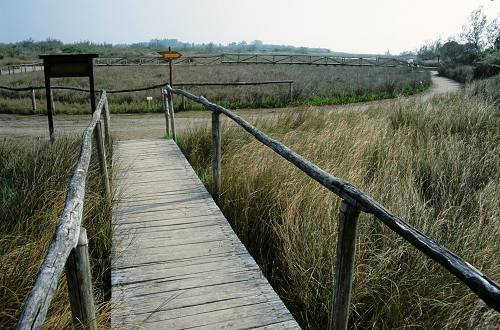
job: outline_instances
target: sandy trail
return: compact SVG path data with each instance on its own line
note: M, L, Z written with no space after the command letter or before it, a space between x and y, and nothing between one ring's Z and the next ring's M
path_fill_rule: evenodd
M111 127L114 138L119 139L131 139L162 138L165 132L165 121L163 113L155 113L151 114L111 114ZM0 137L33 138L47 139L48 135L48 124L46 115L20 115L0 114ZM320 110L327 111L360 111L376 105L389 104L396 101L393 99L343 105L312 107L297 107L270 109L244 109L234 111L244 118L250 121L275 117L280 114L292 111ZM80 134L87 125L90 119L90 115L55 115L54 120L56 135L67 135ZM210 124L211 117L209 111L188 111L176 113L176 128L178 132ZM454 92L460 89L462 85L449 79L437 76L437 72L432 71L432 78L433 86L422 94L413 97L421 97L426 99L438 94ZM224 122L228 123L230 120L222 116Z

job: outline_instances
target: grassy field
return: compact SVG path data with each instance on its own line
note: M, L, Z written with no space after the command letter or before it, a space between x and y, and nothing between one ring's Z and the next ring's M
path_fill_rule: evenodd
M500 80L499 76L488 81L469 85L464 92L432 98L424 101L419 99L399 100L389 105L377 105L364 112L302 112L285 116L274 122L257 122L256 126L334 175L346 179L366 192L412 225L459 255L496 281L500 282L500 241L492 238L500 236L500 110L497 86ZM330 309L336 245L339 198L316 183L236 126L224 128L222 140L222 196L219 204L235 230L256 259L267 277L303 327L311 329L325 329ZM391 231L375 218L362 213L360 217L350 322L352 328L411 328L434 329L480 328L495 329L500 323L500 315L485 307L473 293L450 274ZM209 129L198 129L180 136L179 142L184 152L205 183L209 186L211 134Z
M53 235L58 218L63 208L69 176L78 155L80 141L60 138L52 145L36 141L0 140L0 329L10 329L14 327L23 302L32 287L36 273L42 261ZM96 161L92 161L89 171L85 200L83 225L88 231L95 296L98 307L98 321L101 326L108 325L109 303L104 302L109 298L110 279L111 206L101 198L101 186L98 180L98 165ZM71 323L71 315L65 278L63 274L44 326L48 329L56 329L69 328Z
M407 68L365 67L331 67L296 65L214 65L210 66L175 66L175 82L226 82L284 80L295 80L292 105L315 105L338 104L388 98L420 92L430 85L430 76L428 72L414 71ZM290 103L288 95L288 84L283 85L208 87L190 87L189 90L202 95L227 107L236 108L283 107ZM164 83L168 80L168 68L164 66L132 66L128 67L96 67L96 88L111 90L136 88ZM160 111L161 106L159 89L150 91L109 95L112 112L147 112ZM56 113L81 113L88 112L88 94L79 92L54 91ZM31 101L28 92L11 92L0 90L0 113L31 113ZM0 85L19 87L34 85L43 85L43 71L9 76L0 76ZM53 85L88 87L86 79L62 78L53 80ZM37 92L39 111L46 112L44 91ZM150 105L146 100L147 96L154 97ZM175 108L179 108L180 99L176 98ZM191 109L200 109L196 105L188 104Z

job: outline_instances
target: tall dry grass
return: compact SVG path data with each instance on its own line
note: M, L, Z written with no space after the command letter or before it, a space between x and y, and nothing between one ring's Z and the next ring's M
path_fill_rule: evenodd
M424 101L417 98L408 100L402 99L389 105L376 105L364 112L319 112L305 111L285 116L271 122L256 122L257 126L332 174L346 179L360 188L412 225L474 265L495 281L500 283L500 222L500 108L489 100L468 94L461 93L437 97ZM303 327L313 329L326 328L332 294L332 284L336 247L339 198L316 183L237 127L231 126L223 130L222 167L222 196L219 204L235 230L257 260L274 287ZM362 213L359 223L350 323L352 328L420 328L424 329L455 328L498 328L500 316L482 305L477 296L445 270L388 229L374 217ZM197 129L180 137L181 147L206 184L210 185L210 129Z
M315 105L344 103L393 97L397 95L416 93L426 88L430 80L429 72L414 71L408 68L368 67L349 67L345 66L331 67L296 65L242 65L175 66L174 82L228 82L282 80L295 80L293 97L296 104L311 104ZM288 84L259 86L189 87L190 91L203 95L226 106L234 108L281 107L289 103ZM166 83L168 79L168 66L131 66L127 67L96 67L96 89L116 90L136 88ZM159 89L149 91L120 94L109 94L108 98L113 112L145 112L160 111L161 105ZM78 113L89 112L88 93L55 90L54 95L56 112ZM0 112L17 113L31 113L30 92L11 92L0 90ZM13 87L38 86L44 85L43 72L34 72L8 76L0 76L0 84ZM87 79L60 78L52 80L54 85L88 88ZM37 92L39 111L46 112L44 91ZM150 105L146 100L147 95L154 99ZM180 98L175 98L177 110L180 105ZM190 108L197 109L195 105L187 103Z
M80 140L60 138L52 146L46 142L13 140L5 139L0 142L0 328L5 329L13 328L18 317L24 300L31 289L38 269L44 257L55 230L55 226L63 209L68 181L80 149ZM103 328L108 325L109 305L106 301L109 297L110 277L111 219L111 206L102 198L98 164L94 160L90 166L85 198L83 224L88 231L95 299L99 306L98 321ZM65 277L63 276L49 311L44 327L48 329L68 328L71 324L71 315Z

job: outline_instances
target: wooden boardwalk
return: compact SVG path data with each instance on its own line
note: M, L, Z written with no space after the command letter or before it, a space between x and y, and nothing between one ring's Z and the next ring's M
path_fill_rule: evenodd
M227 329L260 328L274 329L299 328L296 322L262 274L256 263L236 236L229 224L175 143L170 140L134 140L116 142L114 149L114 183L121 196L113 211L112 294L112 328L139 329L223 328Z

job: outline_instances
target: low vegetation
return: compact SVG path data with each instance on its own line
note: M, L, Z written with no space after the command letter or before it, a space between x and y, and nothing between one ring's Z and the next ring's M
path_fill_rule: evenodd
M292 105L314 105L337 104L373 100L417 93L428 87L430 83L430 76L428 72L405 68L365 67L333 67L294 65L214 65L210 66L175 66L174 81L178 83L185 82L228 82L282 80L294 80ZM280 107L290 104L288 84L259 86L189 87L190 91L203 95L227 107L239 108ZM96 67L96 88L109 90L130 89L166 83L168 79L168 66L134 66L130 67ZM158 89L143 92L116 94L109 94L109 101L114 105L110 108L115 112L146 112L161 111L160 91ZM56 113L83 113L89 111L87 93L55 90L54 94ZM0 113L32 113L30 92L12 92L0 90ZM9 76L0 76L0 85L14 87L43 86L43 71ZM84 79L53 79L53 85L88 88L88 82ZM38 91L37 95L38 101L38 111L42 113L46 111L44 91ZM180 98L176 98L175 108L180 109ZM196 105L188 104L190 109L199 109ZM149 96L154 98L149 104L145 98Z
M21 310L22 303L32 287L38 269L44 257L55 230L55 226L62 211L69 177L78 155L80 139L66 139L60 138L52 145L45 142L9 140L0 141L0 323L0 328L5 329L13 328ZM95 295L98 306L98 322L102 328L108 324L109 304L105 302L109 298L110 278L111 220L111 206L102 199L97 162L92 162L89 172L85 198L83 226L87 229L88 235ZM65 277L63 276L51 305L45 325L46 329L57 329L68 328L72 322Z
M498 77L468 85L464 92L423 100L419 98L402 99L359 112L302 111L282 117L275 121L257 121L256 126L334 175L346 179L363 190L412 225L462 257L496 281L500 282L500 266L495 256L500 255L500 241L492 238L500 236L500 207L500 108L498 102ZM303 327L311 329L326 329L331 302L333 273L336 248L339 198L325 189L251 137L239 127L229 126L223 130L222 167L222 196L219 204L235 230L256 259L267 277ZM489 328L494 329L500 322L499 314L486 307L469 289L440 266L418 251L372 216L364 214L360 216L350 322L353 328ZM211 135L208 128L184 133L179 139L180 147L209 188Z

